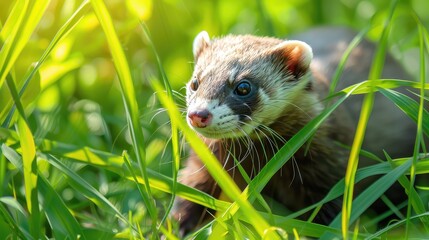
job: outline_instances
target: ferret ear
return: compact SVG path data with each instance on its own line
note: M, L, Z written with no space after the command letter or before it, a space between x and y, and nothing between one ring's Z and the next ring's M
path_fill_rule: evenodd
M297 78L303 76L309 69L310 64L313 57L312 48L306 43L301 41L293 40L288 40L283 42L276 46L273 52L276 58L281 61L285 68L284 69L286 70Z
M197 59L204 49L210 45L210 39L209 34L205 31L201 31L195 38L193 44L193 51L194 59Z

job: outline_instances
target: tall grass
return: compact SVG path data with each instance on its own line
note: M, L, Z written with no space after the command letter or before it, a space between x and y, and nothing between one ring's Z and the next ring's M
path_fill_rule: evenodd
M58 239L104 239L115 238L138 239L146 238L159 239L163 235L170 239L179 239L177 223L169 218L173 200L177 196L217 211L216 218L193 233L191 237L216 239L220 237L242 239L269 239L306 236L329 239L333 237L352 238L420 237L429 235L429 219L427 186L416 185L416 177L429 174L429 158L424 140L429 134L429 113L424 108L428 88L425 60L429 51L429 33L412 9L401 11L393 4L389 15L382 19L388 23L382 32L378 50L368 80L332 94L331 104L283 146L256 177L250 180L247 188L242 193L210 151L182 119L180 105L172 89L177 84L168 78L176 73L166 71L155 37L149 33L160 29L149 28L136 17L123 24L116 24L117 15L102 0L84 1L73 9L44 44L43 51L31 52L31 37L40 33L37 27L52 2L51 1L16 1L12 3L7 19L0 32L0 124L0 229L0 238L23 239L53 238ZM321 124L349 97L358 93L366 96L346 175L320 202L299 211L282 216L273 214L261 197L261 191L271 178L313 135ZM357 169L357 160L360 154L373 155L360 150L375 91L380 92L417 123L414 155L403 159L391 159L386 152L386 160L365 168ZM118 100L116 115L99 114L95 111L78 114L69 106L79 94L67 95L72 74L58 74L55 84L48 85L45 78L52 77L51 69L76 69L69 61L77 59L77 68L85 69L78 52L60 55L70 49L70 42L79 42L79 35L90 35L90 31L99 31L101 37L83 41L90 46L79 46L89 59L100 57L91 55L105 53L111 64L104 62L103 67L110 66L115 70L111 78L117 77L111 85L119 84L119 91L102 92L101 101ZM401 18L410 17L418 25L419 81L411 79L380 79L384 57L389 41L388 34L398 22L399 13ZM177 173L181 159L185 159L186 153L180 152L181 140L179 132L200 157L231 202L221 200L177 182ZM379 229L376 225L385 219L383 215L369 222L365 212L376 199L386 199L383 195L394 182L399 182L408 195L408 201L401 206L394 206L386 215L397 212L399 220ZM311 221L323 204L344 195L343 212L328 227ZM117 134L127 140L115 145L116 140L95 138L93 133L81 129L85 119L94 121L94 117L102 122L101 126L119 127ZM138 41L146 50L140 53L148 63L136 66L127 49L127 41ZM169 115L160 116L161 122L151 121L154 117L144 98L155 96ZM269 6L257 0L256 6L268 32L277 32L276 25L270 21ZM353 184L376 175L383 175L358 196L353 196ZM49 109L43 99L53 100L55 94L48 94L54 88L60 88L59 101L67 104ZM395 91L400 86L419 90L419 102ZM167 148L163 151L154 149L158 135L171 139L160 142ZM296 217L308 212L313 213L308 221L297 220ZM347 55L339 66L333 85L339 78ZM365 35L365 29L351 45L350 50ZM26 56L37 64L22 66L22 62L27 63ZM131 29L136 30L138 37L126 35ZM106 137L113 130L103 127ZM131 7L139 6L136 2L128 1ZM66 121L65 129L61 129L61 121ZM261 210L255 207L256 203L264 206ZM91 73L82 71L89 80ZM157 159L160 165L152 162L148 159ZM405 207L405 217L399 213ZM114 71L106 67L103 72ZM366 29L375 29L372 24Z
M375 86L370 86L370 91L365 96L362 105L360 116L357 127L352 146L348 162L345 178L345 187L342 210L342 216L341 214L343 238L348 239L347 233L349 228L350 217L352 210L352 206L354 191L355 176L358 165L360 151L365 136L366 128L370 117L374 102L375 97L374 92ZM374 59L368 78L371 84L373 79L380 79L384 63L384 58L386 53L387 39L391 25L393 14L397 1L393 1L391 5L391 10L384 26L376 53L374 55Z

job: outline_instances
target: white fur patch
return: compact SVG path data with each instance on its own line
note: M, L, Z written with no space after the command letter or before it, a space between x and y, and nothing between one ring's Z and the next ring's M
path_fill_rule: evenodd
M263 106L261 109L253 114L254 120L257 122L263 123L264 125L268 125L272 123L280 116L284 109L286 104L286 101L282 100L286 97L281 94L282 91L277 91L273 94L273 98L270 98L268 94L266 94L264 90L260 89L258 93L261 101L261 106Z
M230 85L233 85L235 80L237 79L237 75L239 74L239 70L238 68L234 68L230 71L230 75L228 80Z

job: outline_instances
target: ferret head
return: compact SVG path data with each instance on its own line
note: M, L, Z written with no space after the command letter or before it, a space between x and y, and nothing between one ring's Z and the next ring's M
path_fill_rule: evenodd
M233 138L253 135L258 127L268 127L282 115L287 114L288 110L296 108L295 102L299 100L300 93L310 88L309 67L312 57L312 50L306 43L299 41L286 41L274 38L258 37L248 35L230 36L211 40L207 32L203 31L194 39L193 50L195 65L193 76L187 85L187 122L198 133L208 138Z

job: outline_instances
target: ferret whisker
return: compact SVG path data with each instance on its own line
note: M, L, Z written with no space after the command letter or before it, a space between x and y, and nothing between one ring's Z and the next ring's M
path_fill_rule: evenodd
M261 161L260 157L262 157L258 154L258 150L256 147L254 142L251 137L247 134L245 135L248 143L248 147L247 148L250 155L251 153L252 165L252 175L255 174L260 171L261 167ZM268 158L267 157L267 156L263 142L262 138L259 135L257 128L255 128L253 132L258 139L259 143L260 142L262 149L262 151L265 157L264 159ZM258 172L254 167L254 163L257 162L258 164ZM248 123L244 122L241 122L242 125L247 125L251 127L253 126ZM246 153L246 157L248 154L249 153ZM248 116L249 118L251 117L249 116Z
M152 116L149 121L149 123L153 123L153 120L160 114L167 112L167 109L163 108L160 108L156 109L154 114Z
M227 169L229 172L237 167L237 164L241 164L242 161L247 158L252 151L251 152L252 144L253 144L251 140L240 126L236 126L238 127L236 128L244 134L240 137L239 138L239 142L242 142L245 147L246 147L246 151L241 159L234 159L234 163L231 168ZM236 143L234 142L232 142L232 146L230 147L234 148L228 151L232 154L228 155L231 157L233 152L237 152L236 147ZM242 146L242 144L238 144L239 146L239 151L241 152L243 151Z
M299 166L295 158L293 156L291 160L292 162L292 174L293 172L292 176L291 183L290 181L289 187L292 185L296 176L297 174L301 183L302 185L303 183L303 181L302 176L300 171Z
M273 102L273 103L277 102L281 102L283 106L284 107L290 105L294 107L301 112L310 119L312 118L310 114L307 112L301 107L291 101L286 101L283 99L271 99L269 100ZM268 119L270 118L268 117L267 117Z

